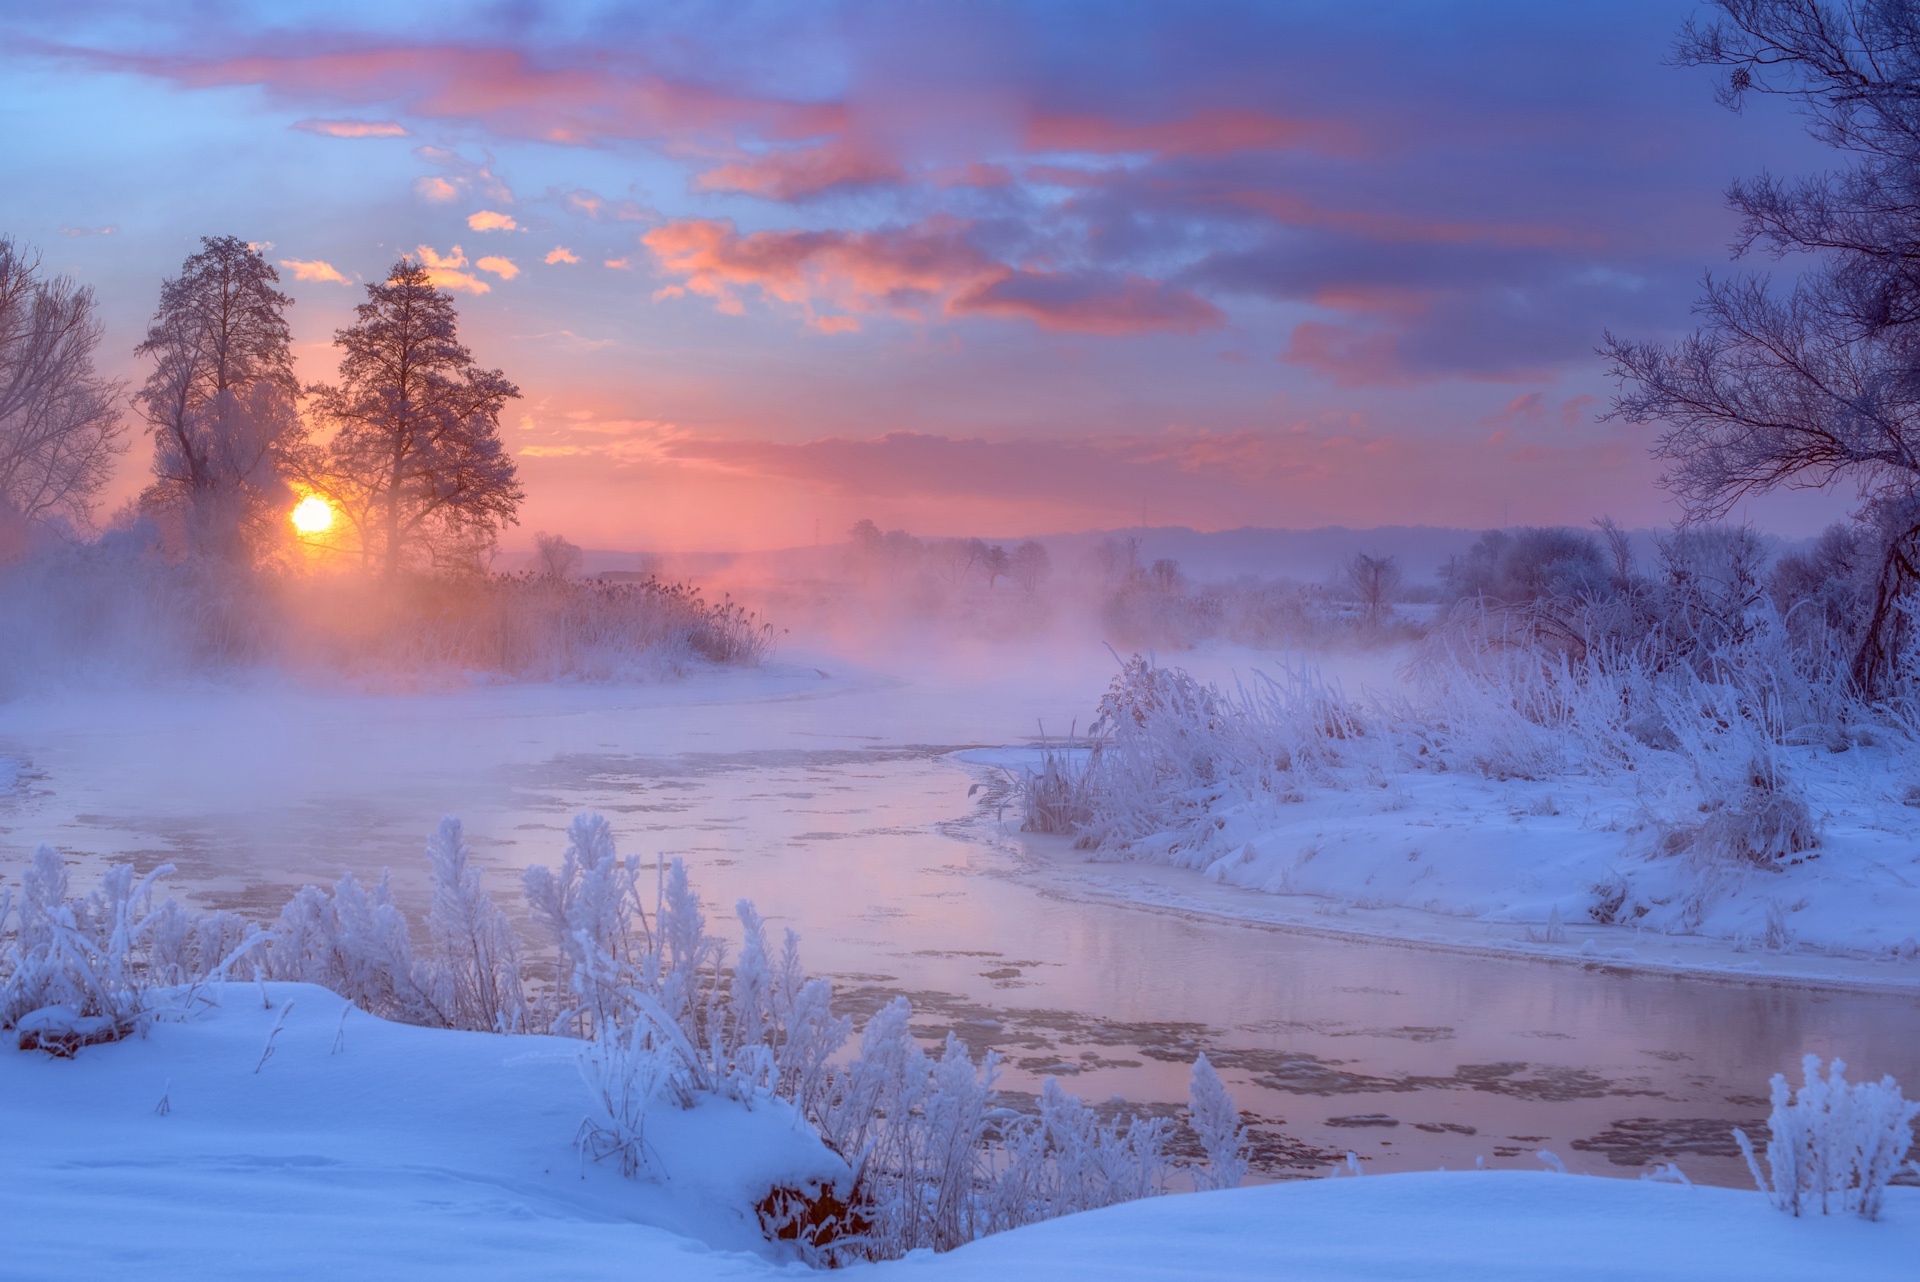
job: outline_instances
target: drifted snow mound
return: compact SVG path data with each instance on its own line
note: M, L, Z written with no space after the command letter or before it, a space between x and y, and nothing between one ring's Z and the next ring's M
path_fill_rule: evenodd
M662 1104L646 1125L663 1179L628 1181L609 1165L584 1165L571 1143L585 1110L572 1040L423 1029L376 1020L314 985L230 983L172 995L174 1011L142 1035L61 1059L0 1044L0 1205L6 1208L1 1274L11 1278L234 1278L795 1279L808 1271L773 1258L756 1229L750 1205L771 1185L833 1176L838 1164L781 1105L710 1102L687 1112ZM1003 1233L951 1252L853 1268L846 1275L935 1282L1199 1279L1645 1279L1649 1280L1908 1279L1920 1254L1920 1190L1891 1189L1882 1221L1782 1216L1759 1193L1562 1175L1505 1172L1378 1176L1149 1199Z

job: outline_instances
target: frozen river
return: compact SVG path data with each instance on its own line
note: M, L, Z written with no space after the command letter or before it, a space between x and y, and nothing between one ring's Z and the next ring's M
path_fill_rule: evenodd
M920 1027L1005 1056L1004 1088L1025 1092L1050 1073L1090 1100L1175 1110L1194 1054L1206 1050L1256 1124L1260 1170L1304 1175L1353 1150L1375 1170L1524 1165L1549 1148L1575 1170L1629 1176L1671 1157L1695 1180L1746 1182L1727 1130L1765 1117L1766 1078L1808 1051L1845 1058L1859 1077L1887 1072L1920 1085L1920 1003L1914 996L1654 975L1373 942L1123 903L1075 892L1086 868L1061 842L1031 842L969 788L992 774L953 755L1084 722L1112 666L1072 653L962 676L884 675L827 660L703 678L676 687L506 686L400 696L277 688L73 695L0 707L0 756L19 763L15 788L0 798L0 876L13 882L32 844L46 839L83 858L175 863L174 894L267 917L301 884L392 868L400 900L417 917L426 897L421 842L443 812L461 815L497 900L517 912L519 870L559 860L567 821L582 810L606 813L627 852L683 856L722 931L737 897L800 933L809 969L832 977L844 1007L861 1015L898 993L913 998Z

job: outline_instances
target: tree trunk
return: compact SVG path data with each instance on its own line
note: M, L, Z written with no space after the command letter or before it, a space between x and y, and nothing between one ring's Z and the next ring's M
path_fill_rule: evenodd
M1905 612L1899 608L1899 601L1920 578L1920 566L1916 565L1915 547L1920 546L1920 526L1913 526L1888 542L1876 587L1874 607L1852 665L1852 678L1861 697L1871 700L1880 696L1889 684L1893 665L1906 624Z

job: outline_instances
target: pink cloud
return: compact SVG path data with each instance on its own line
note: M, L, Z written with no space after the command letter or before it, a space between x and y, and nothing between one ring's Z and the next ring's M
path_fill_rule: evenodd
M1569 399L1560 406L1560 417L1564 426L1571 428L1580 426L1590 418L1589 408L1600 403L1600 398L1590 394L1580 394Z
M280 260L280 266L291 269L296 279L302 281L313 281L349 284L348 278L327 262L319 260Z
M456 244L444 256L428 245L418 245L416 252L421 262L429 268L442 269L462 268L468 266L468 260L460 246Z
M699 176L695 183L696 190L737 192L782 201L794 201L841 186L855 186L902 181L904 174L895 162L842 139L815 146L777 150L717 167Z
M478 259L474 265L480 269L509 280L518 275L521 270L510 259L499 256L486 256Z
M294 123L289 128L339 138L389 138L406 137L408 132L400 123L392 121L335 120L309 118Z
M947 218L873 231L768 231L740 234L730 221L691 219L666 224L641 237L664 271L684 278L659 295L697 294L711 299L722 312L742 312L742 291L751 288L772 299L800 307L810 324L833 333L854 328L844 313L884 314L913 319L972 316L1029 320L1052 331L1107 335L1196 331L1223 323L1218 308L1195 295L1142 277L1084 276L1016 270L987 256L967 239L968 224ZM843 315L822 317L820 307L834 308Z
M515 230L519 227L514 217L504 213L488 210L482 210L469 215L467 220L468 226L474 231Z
M470 265L461 247L455 244L448 254L441 254L430 246L419 245L415 253L427 271L428 280L437 287L454 292L463 292L478 295L490 292L490 284L461 269Z
M952 300L951 313L1029 319L1045 330L1112 336L1126 336L1160 332L1191 333L1222 327L1226 320L1219 308L1195 294L1141 276L1106 277L1015 271Z
M460 189L452 182L439 176L429 176L416 179L413 185L415 192L424 199L434 203L446 203L455 200L460 194Z
M580 261L577 255L565 247L556 246L546 254L544 261L548 264L574 264Z
M500 135L576 145L607 139L658 141L726 136L744 128L771 140L819 137L841 132L845 117L841 107L731 94L646 73L626 73L604 66L537 66L520 50L450 45L419 45L315 52L259 53L229 58L88 53L95 64L140 71L195 88L256 84L280 100L392 105L420 117L473 121Z
M1332 377L1338 386L1347 387L1404 385L1419 380L1408 373L1400 362L1399 341L1395 334L1360 330L1324 322L1306 321L1294 326L1288 346L1278 357L1283 363L1309 368Z

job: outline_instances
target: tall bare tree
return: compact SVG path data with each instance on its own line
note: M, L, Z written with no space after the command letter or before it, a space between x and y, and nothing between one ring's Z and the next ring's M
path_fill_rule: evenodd
M197 552L229 557L242 556L252 534L277 518L288 494L285 477L305 438L295 407L299 391L290 354L290 331L283 312L294 300L277 290L278 273L249 242L225 236L201 239L202 249L185 260L179 276L163 282L159 306L138 353L153 358L156 365L136 398L152 429L155 445L153 484L143 498L145 506L177 511L185 521L188 545Z
M385 281L367 285L368 300L356 308L357 323L336 333L334 344L342 350L339 385L312 388L319 417L336 428L323 462L329 489L359 528L364 556L393 577L409 564L490 546L502 525L514 523L522 497L515 468L498 435L498 418L507 400L520 394L500 371L480 368L457 338L457 316L451 295L435 287L422 265L402 257Z
M1603 348L1623 386L1611 415L1666 425L1655 452L1671 465L1664 479L1695 519L1719 519L1744 497L1773 490L1853 484L1863 499L1862 522L1879 535L1881 571L1853 665L1854 680L1869 695L1885 689L1907 615L1897 604L1920 580L1920 0L1711 0L1717 16L1683 27L1676 52L1679 63L1720 69L1719 100L1737 112L1751 94L1779 96L1796 104L1814 137L1836 149L1846 164L1826 174L1790 181L1767 175L1733 184L1727 198L1743 221L1735 257L1757 250L1810 259L1790 287L1781 290L1759 274L1707 280L1696 309L1704 321L1699 331L1675 344L1635 342L1608 335Z
M0 521L31 521L60 513L84 520L95 496L108 479L124 433L115 404L119 388L96 374L92 360L101 336L92 292L65 277L44 275L38 256L0 235Z

